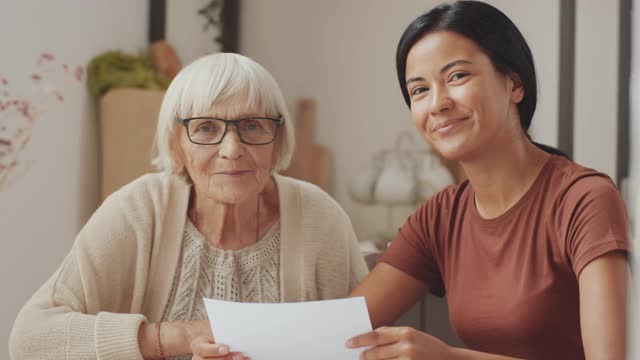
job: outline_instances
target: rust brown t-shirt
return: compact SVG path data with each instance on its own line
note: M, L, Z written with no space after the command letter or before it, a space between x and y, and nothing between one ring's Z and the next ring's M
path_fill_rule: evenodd
M620 195L612 181L604 174L580 166L561 157L551 156L526 194L511 208L499 217L488 220L481 218L476 208L474 192L468 182L449 187L428 200L418 211L409 217L383 256L382 261L426 283L433 294L442 296L446 293L452 325L465 345L474 350L529 359L584 359L580 328L578 275L589 262L606 253L618 250L628 252L630 247L627 215Z

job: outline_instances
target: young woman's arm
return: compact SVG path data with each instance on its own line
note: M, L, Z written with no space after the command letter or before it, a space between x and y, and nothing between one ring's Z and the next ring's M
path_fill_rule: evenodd
M411 328L401 327L385 327L391 324L423 294L426 288L425 284L382 262L371 273L357 289L353 292L352 296L365 296L373 326L377 330L352 339L348 345L352 347L375 346L365 352L363 359L392 359L403 356L409 359L420 359L426 356L436 356L442 359L511 359L506 357L464 349L453 348L432 336ZM612 252L595 259L584 268L579 277L581 327L586 359L625 359L626 345L626 315L627 281L629 274L628 262L623 252Z
M352 292L351 297L364 296L370 316L373 328L377 328L381 326L390 326L398 318L413 306L420 298L424 296L427 288L426 284L399 270L385 263L378 263L371 272L356 289Z
M428 285L385 263L379 263L364 280L353 292L350 296L364 296L366 301L374 331L351 339L346 345L353 348L368 346L375 347L364 352L363 359L393 359L397 358L416 359L434 358L441 359L471 359L504 360L511 358L477 352L464 349L453 348L433 336L409 327L388 327L393 323L425 294Z
M612 252L597 258L584 267L579 276L580 308L581 330L586 359L625 359L626 345L626 316L627 282L629 274L629 267L627 259L623 252Z

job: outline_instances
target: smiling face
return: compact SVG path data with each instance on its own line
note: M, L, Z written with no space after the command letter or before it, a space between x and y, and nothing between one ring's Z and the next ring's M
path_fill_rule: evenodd
M229 126L226 134L221 143L214 145L201 145L192 143L188 138L185 127L181 126L178 132L180 156L183 160L185 167L194 185L196 196L204 197L227 204L238 204L254 196L263 190L270 178L271 171L276 161L277 137L274 143L263 145L248 145L241 142L235 126ZM248 109L245 99L240 96L235 96L213 106L210 111L204 114L192 114L192 117L203 116L232 120L257 116L262 117L275 115L264 113L257 109Z
M488 56L471 40L454 32L438 31L426 35L416 42L407 56L406 69L407 88L411 101L411 113L414 124L427 141L446 158L453 160L469 160L483 153L485 149L518 136L524 136L520 126L517 105L522 99L524 92L517 76L506 76L497 72Z

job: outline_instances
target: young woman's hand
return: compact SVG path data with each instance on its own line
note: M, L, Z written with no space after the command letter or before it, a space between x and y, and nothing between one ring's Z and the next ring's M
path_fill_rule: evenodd
M454 353L453 348L440 340L430 335L409 327L380 327L374 331L354 337L347 342L347 348L373 347L363 353L361 359L371 360L378 359L453 359Z
M203 360L207 359L226 360L248 360L249 358L238 352L231 352L228 346L221 344L216 344L213 338L208 336L201 336L194 339L191 343L191 351L193 355L192 360Z

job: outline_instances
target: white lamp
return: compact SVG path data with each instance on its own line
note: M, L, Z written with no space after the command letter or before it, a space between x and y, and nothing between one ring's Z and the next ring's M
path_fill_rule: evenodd
M385 206L387 210L387 225L383 232L378 234L376 245L382 248L394 237L398 225L393 223L393 208L399 206L408 206L415 207L419 204L447 186L455 182L453 176L446 167L442 165L438 156L428 145L421 141L416 143L411 134L405 132L398 135L393 149L384 149L376 153L370 166L362 171L359 175L353 178L349 186L349 196L355 201L362 204L376 206Z

